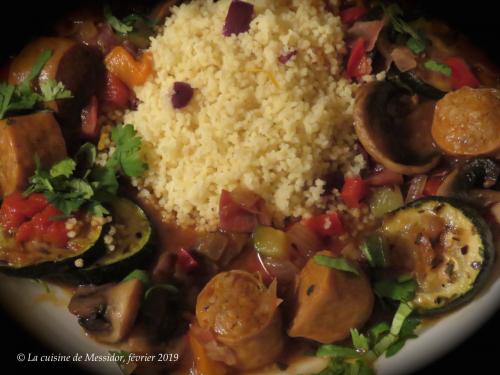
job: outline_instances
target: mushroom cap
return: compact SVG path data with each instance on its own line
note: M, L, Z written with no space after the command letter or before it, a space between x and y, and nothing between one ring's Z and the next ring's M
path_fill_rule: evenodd
M416 104L411 102L412 98L404 90L389 82L372 82L361 87L357 93L354 112L354 123L356 132L361 143L368 153L378 162L394 172L410 175L424 173L432 169L439 161L441 155L434 145L431 134L431 128L435 102L431 101L426 101Z

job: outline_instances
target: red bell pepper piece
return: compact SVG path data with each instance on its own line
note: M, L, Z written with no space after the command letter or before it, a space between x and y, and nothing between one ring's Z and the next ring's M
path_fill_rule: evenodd
M347 64L347 70L346 70L348 78L358 78L371 73L371 64L370 60L367 55L366 50L366 44L365 40L361 36L353 43L352 48Z
M184 272L189 273L198 268L199 264L187 250L181 247L177 253L177 264Z
M324 237L328 237L336 235L341 235L345 233L345 229L342 222L340 217L337 213L333 212L334 213L327 213L320 215L314 216L304 221L304 224L312 230L317 234Z
M81 116L81 131L84 138L89 139L96 139L99 135L100 130L98 120L98 101L96 96L92 96L92 97L88 105L82 109Z
M127 85L120 80L117 76L106 70L105 82L103 96L103 102L105 107L111 109L123 109L128 107L130 100L131 96L131 92Z
M24 222L32 218L36 214L40 212L48 205L48 201L43 194L33 193L27 198L23 197L22 192L15 192L6 197L0 209L0 224L6 229L11 230L15 230Z
M442 183L443 179L442 177L437 176L433 176L428 178L424 188L423 193L426 196L432 196L436 195L439 188Z
M363 6L353 6L355 7L350 7L340 11L340 16L342 23L346 24L347 25L351 25L368 12L368 8L367 8Z
M476 88L480 86L480 82L463 59L459 57L451 57L446 60L446 64L451 68L452 72L451 79L453 88L456 89L466 86L473 88Z
M341 196L345 204L350 208L359 208L361 200L365 197L368 191L366 182L359 177L347 177L345 181L341 191Z

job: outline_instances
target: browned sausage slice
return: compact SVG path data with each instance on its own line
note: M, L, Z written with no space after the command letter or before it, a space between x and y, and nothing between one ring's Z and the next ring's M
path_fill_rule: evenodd
M9 74L9 83L18 84L26 78L37 58L46 49L52 50L52 56L45 65L39 76L39 81L52 79L63 83L65 87L71 91L73 98L60 100L46 104L49 108L55 111L63 127L80 125L80 114L83 107L88 104L91 96L96 94L100 83L103 82L103 75L104 69L102 57L96 49L79 43L71 39L56 37L42 37L35 40L24 48L12 62ZM37 81L34 86L39 86Z
M368 278L364 274L356 275L317 264L312 258L300 272L297 294L297 310L288 334L292 337L303 337L323 343L330 343L342 340L349 336L351 328L361 328L371 315L374 302L374 298ZM317 255L333 256L330 251L321 251Z
M276 284L272 284L268 289L256 276L245 271L230 271L218 274L207 284L198 297L196 307L196 315L198 323L202 328L211 331L219 342L229 348L234 352L236 359L235 367L241 370L248 370L258 368L274 361L283 349L284 339L282 328L281 317L278 306L281 301L276 297Z
M0 195L7 195L17 190L23 189L27 186L28 180L33 174L35 170L35 155L39 156L42 167L48 167L54 163L66 157L66 146L59 126L52 113L48 112L40 112L33 114L8 118L0 121Z

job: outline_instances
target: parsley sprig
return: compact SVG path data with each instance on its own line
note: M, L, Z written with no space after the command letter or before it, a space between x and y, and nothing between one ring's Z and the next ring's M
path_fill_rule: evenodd
M136 28L138 24L143 24L151 28L155 26L155 22L145 17L135 13L130 14L122 19L121 20L112 13L110 6L107 3L103 8L103 12L106 22L120 35L124 36L132 32Z
M0 119L5 118L9 113L34 109L38 103L51 101L55 100L72 98L72 93L60 82L49 79L40 82L40 93L36 92L32 89L32 83L35 78L39 76L43 68L52 55L52 51L48 49L44 49L38 56L29 73L23 81L17 85L13 85L6 83L0 83Z
M28 195L34 192L44 193L47 199L67 216L83 208L87 209L92 215L101 216L109 213L104 204L110 201L117 193L119 185L117 176L138 177L146 170L146 164L139 158L139 152L141 145L141 140L131 124L119 125L113 129L112 138L116 145L116 149L109 159L107 165L101 166L96 164L96 150L94 145L86 142L78 151L73 159L66 158L54 164L48 169L42 169L39 157L35 157L36 171L29 181L29 186L24 194Z
M383 6L384 13L388 19L389 19L394 30L399 33L408 36L406 44L415 54L419 54L424 51L427 45L427 41L425 37L420 32L416 30L408 23L403 19L403 11L399 5L395 3L388 6Z
M407 340L417 337L415 331L420 324L420 320L412 316L413 310L410 300L415 296L416 282L408 276L404 276L394 281L379 282L375 284L375 293L381 297L400 302L397 310L390 325L386 322L381 322L373 326L364 334L355 329L351 329L352 347L328 344L320 346L315 355L330 358L328 367L316 375L345 375L349 374L362 375L374 375L371 365L377 358L383 355L387 357L393 356L402 349Z

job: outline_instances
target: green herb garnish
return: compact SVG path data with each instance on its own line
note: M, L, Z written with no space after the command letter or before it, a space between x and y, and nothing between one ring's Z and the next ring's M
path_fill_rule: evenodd
M391 23L394 30L399 33L404 35L408 35L409 39L408 39L406 44L409 49L416 54L419 54L424 51L427 45L427 40L422 35L403 19L403 11L399 5L394 3L386 7L383 6L384 13Z
M347 272L352 273L359 276L359 270L350 262L347 259L339 257L334 258L329 256L321 255L317 255L313 257L315 263L320 265Z
M44 49L37 58L28 76L19 84L15 86L5 83L0 83L0 119L4 119L9 112L32 110L38 103L62 99L67 99L72 97L71 92L65 88L61 82L57 82L53 80L45 80L40 83L41 94L33 91L32 86L32 81L39 76L43 68L52 55L52 51L48 49Z
M103 13L106 21L114 30L123 35L125 35L133 30L133 26L120 20L115 16L112 14L110 6L106 3L103 8Z
M138 269L134 270L121 281L125 282L130 280L137 279L141 281L146 289L144 296L145 301L154 290L162 289L167 291L171 294L176 295L179 293L179 289L175 286L170 284L153 284L153 283L148 273L143 270Z
M131 177L136 177L142 174L146 169L146 164L140 159L139 154L141 144L141 140L138 136L133 126L129 124L118 126L112 130L111 139L115 143L116 149L108 161L107 165L120 171L125 175Z
M442 74L445 76L449 77L452 75L452 71L450 67L446 64L437 62L437 61L430 59L431 60L427 60L424 64L424 67L429 70L437 72Z
M408 301L412 300L415 295L417 285L415 280L411 277L401 277L396 280L384 280L375 282L374 286L374 290L376 295L382 298L388 298L392 300L399 301Z
M421 53L425 50L426 46L425 42L423 42L423 39L416 39L412 37L410 37L407 42L406 45L409 49L417 55Z
M135 269L137 270L134 270L125 277L122 281L125 282L136 279L140 280L145 286L150 284L151 281L149 276L147 272L143 270Z
M367 237L361 245L361 249L362 253L372 267L379 268L383 268L387 267L389 262L386 255L387 249L387 245L383 237L380 234L376 233Z
M138 156L141 145L141 140L137 135L132 125L120 125L113 129L113 139L116 143L116 149L105 166L95 165L96 153L95 146L90 143L84 144L76 154L74 159L67 158L55 164L48 170L41 168L39 159L35 156L35 163L36 167L34 175L29 180L30 184L24 195L26 196L34 192L44 193L47 199L67 216L84 207L93 215L100 216L109 213L104 204L112 199L116 194L119 187L117 173L130 177L137 177L146 169L146 165Z

